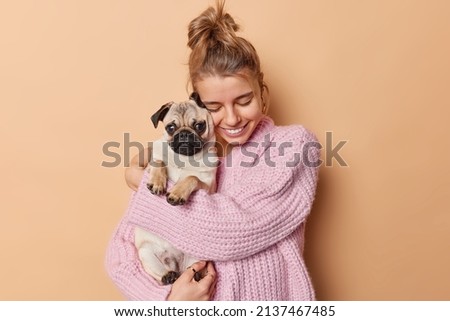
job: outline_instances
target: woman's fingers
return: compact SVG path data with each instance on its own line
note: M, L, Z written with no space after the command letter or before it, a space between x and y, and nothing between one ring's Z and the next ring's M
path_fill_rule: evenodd
M206 269L206 273L203 279L201 279L206 281L209 287L208 296L210 300L214 295L216 289L217 281L217 274L215 270L214 266L212 262L208 262L208 263L205 269Z
M212 262L199 261L187 268L175 282L172 287L171 292L168 297L168 300L211 300L215 292L216 282L216 272ZM202 278L198 281L196 281L195 275L201 274Z
M206 266L205 278L207 275L208 277L213 279L214 281L216 278L216 272L214 266L212 262L208 262Z
M216 290L216 286L217 282L214 282L212 286L211 286L209 291L208 294L208 298L209 298L208 300L212 298L213 298L214 295Z
M202 274L203 278L198 282L202 283L206 283L204 284L207 285L211 287L216 281L216 272L215 270L212 262L208 262L206 265L205 269Z
M193 264L189 267L187 269L180 277L180 278L184 278L186 282L191 281L195 281L194 278L194 277L198 271L200 271L205 268L205 266L208 264L204 261L200 261Z

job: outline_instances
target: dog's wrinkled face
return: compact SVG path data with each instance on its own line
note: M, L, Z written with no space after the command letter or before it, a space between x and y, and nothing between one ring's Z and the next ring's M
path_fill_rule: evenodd
M206 143L214 140L215 138L212 118L207 110L198 106L196 102L192 99L178 104L173 102L163 105L159 111L152 116L152 120L156 128L159 120L163 122L165 129L164 137L175 153L190 156L194 155L202 151Z

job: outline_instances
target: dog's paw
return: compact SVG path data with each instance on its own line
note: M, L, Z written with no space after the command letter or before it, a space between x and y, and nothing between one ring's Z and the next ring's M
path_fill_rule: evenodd
M177 205L182 205L186 203L186 199L180 196L178 196L174 193L171 193L167 194L167 202L172 205L176 206Z
M179 278L180 274L179 272L171 271L170 270L167 274L162 277L161 282L165 285L173 284L178 278Z
M204 277L204 273L203 273L200 271L196 271L194 274L194 279L197 283L198 282Z
M157 195L162 195L166 192L165 187L164 185L160 184L149 183L148 182L147 187L152 194Z

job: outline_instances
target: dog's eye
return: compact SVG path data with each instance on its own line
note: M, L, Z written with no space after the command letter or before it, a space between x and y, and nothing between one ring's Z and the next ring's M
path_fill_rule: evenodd
M206 128L206 123L204 122L199 122L194 125L195 132L196 131L198 133L203 133Z
M165 127L167 133L171 135L172 134L174 133L176 129L176 125L173 123L169 124Z

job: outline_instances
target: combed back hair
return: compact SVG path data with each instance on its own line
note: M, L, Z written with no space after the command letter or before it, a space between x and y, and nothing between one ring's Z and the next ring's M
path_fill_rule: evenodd
M210 7L203 12L196 18L190 22L188 30L188 45L191 50L189 61L189 72L191 84L195 89L195 83L204 76L210 76L214 75L225 76L247 73L251 77L255 77L258 81L261 91L265 86L259 58L257 52L251 43L245 39L236 35L240 28L239 26L229 14L225 12L225 4L223 0L218 0L216 3L216 8Z

